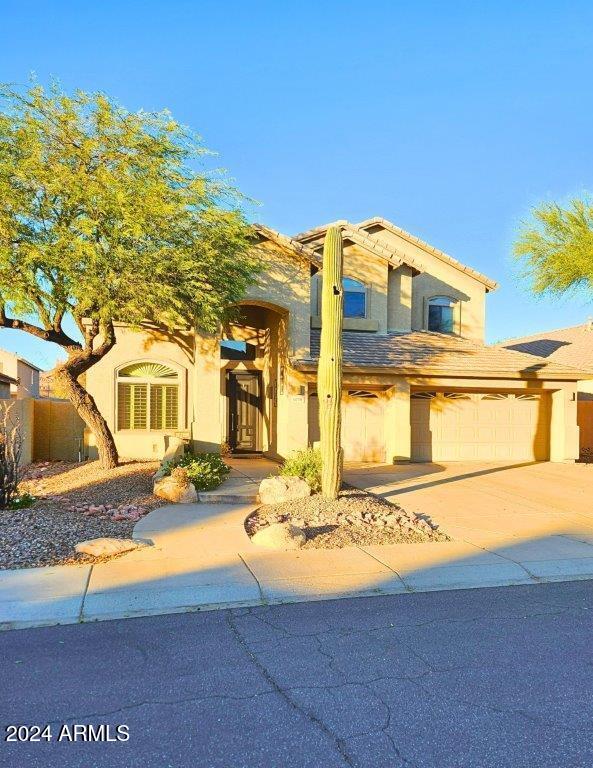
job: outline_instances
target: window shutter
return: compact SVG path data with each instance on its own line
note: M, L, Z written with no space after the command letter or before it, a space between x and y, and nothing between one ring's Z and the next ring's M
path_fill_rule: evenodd
M134 384L130 386L132 391L131 402L131 420L133 429L147 429L147 384Z
M166 392L164 418L165 422L164 427L167 429L178 429L178 414L179 410L178 405L178 387L175 385L166 385L164 388Z
M150 429L159 430L163 429L163 393L164 387L161 385L151 385L150 390Z
M155 384L150 386L150 428L154 430L173 429L177 429L178 425L178 385Z
M120 383L118 386L118 430L131 429L131 386L133 385Z

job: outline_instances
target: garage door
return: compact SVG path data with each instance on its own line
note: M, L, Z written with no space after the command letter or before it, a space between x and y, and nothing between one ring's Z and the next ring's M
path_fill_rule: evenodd
M411 393L412 461L514 460L518 461L535 460L546 460L549 455L549 430L550 412L548 396L535 394L443 392L427 392Z
M344 391L342 398L342 443L344 450L344 460L349 461L384 462L385 458L384 431L384 400L380 393L363 390ZM313 444L319 440L318 399L316 393L309 394L309 443Z

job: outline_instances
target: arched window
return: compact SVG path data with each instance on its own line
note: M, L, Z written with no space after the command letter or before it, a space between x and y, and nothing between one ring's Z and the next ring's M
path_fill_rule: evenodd
M179 390L180 384L178 372L163 364L148 361L131 364L119 370L117 377L117 420L118 430L156 431L179 429L179 409L180 401Z
M363 283L351 278L345 277L343 280L344 302L344 317L349 318L366 318L366 287Z
M444 333L454 333L455 329L455 309L456 301L450 297L444 296L437 296L428 300L428 307L427 330Z

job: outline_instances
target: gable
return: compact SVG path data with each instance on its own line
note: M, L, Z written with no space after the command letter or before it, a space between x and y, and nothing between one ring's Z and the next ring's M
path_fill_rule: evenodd
M379 239L387 245L402 251L407 257L424 265L427 271L432 271L431 267L454 277L456 273L462 274L484 286L486 292L495 290L498 286L496 282L474 269L460 262L444 252L409 233L384 219L376 217L357 224L357 228L362 230L372 237Z

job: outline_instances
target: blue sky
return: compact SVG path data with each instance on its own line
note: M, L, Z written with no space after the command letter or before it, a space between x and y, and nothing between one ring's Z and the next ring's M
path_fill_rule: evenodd
M519 222L539 200L565 199L593 187L591 76L593 69L593 5L589 2L335 2L153 1L134 2L0 2L0 80L24 84L32 70L44 84L53 75L68 89L105 90L130 110L169 108L178 119L198 131L243 192L261 202L254 217L288 234L339 218L358 220L379 214L501 282L501 288L488 298L487 333L489 341L582 322L593 310L584 297L561 300L532 298L513 267L509 253ZM56 349L12 331L0 330L0 343L47 368L55 361Z

